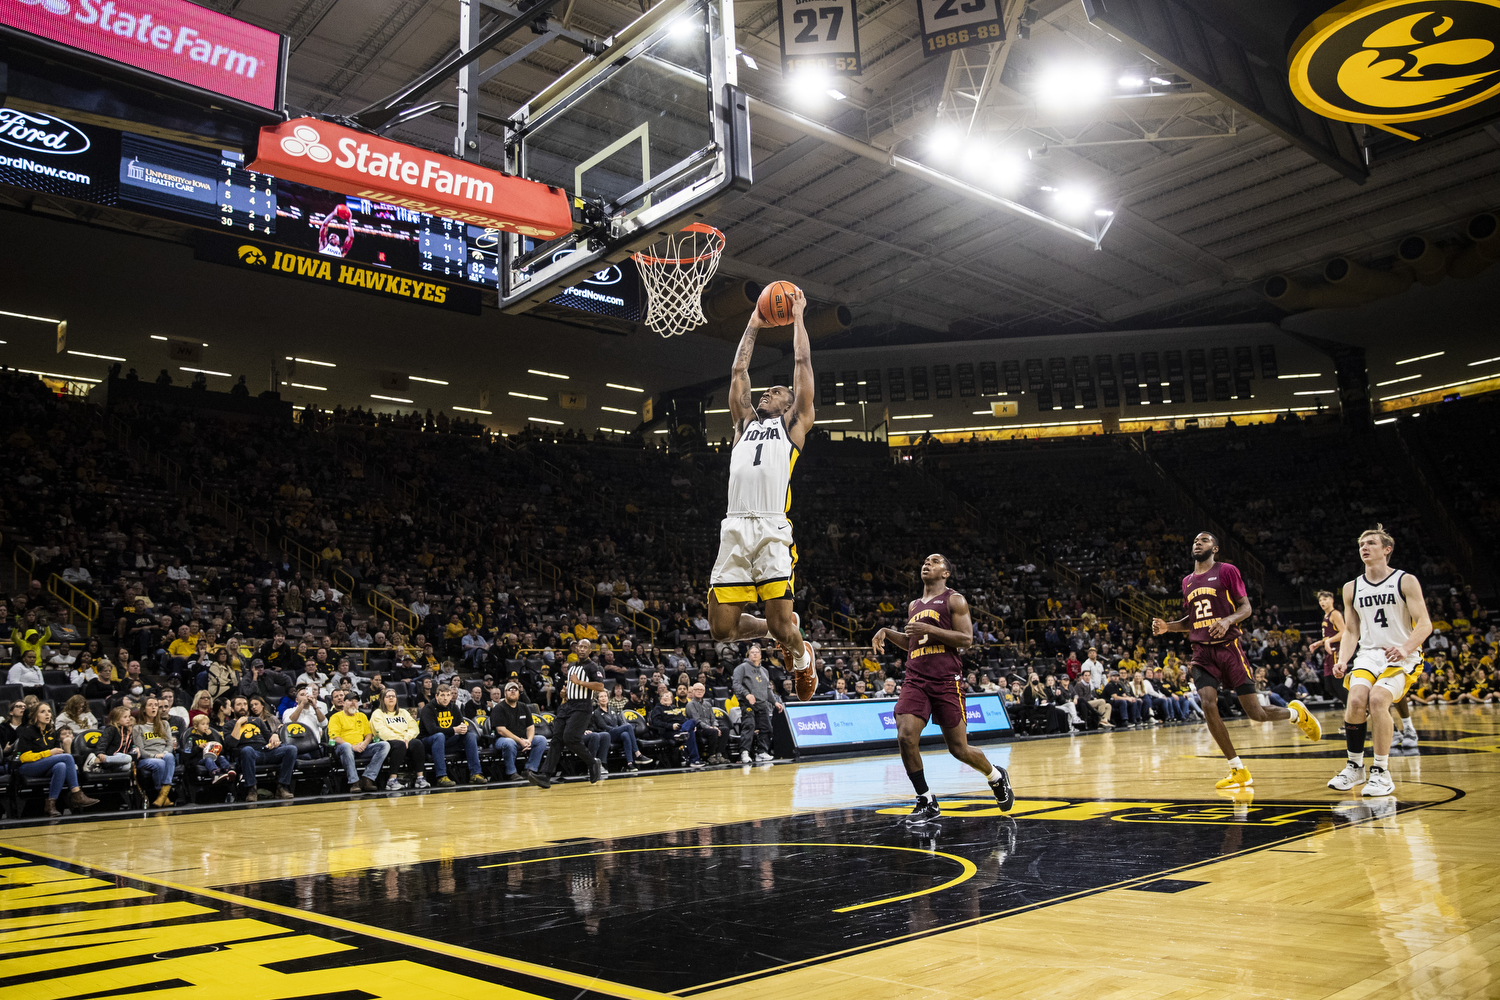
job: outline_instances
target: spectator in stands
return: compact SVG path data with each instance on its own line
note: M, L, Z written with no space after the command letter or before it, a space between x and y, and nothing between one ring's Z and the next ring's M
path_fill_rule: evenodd
M241 676L239 692L247 697L259 696L265 705L278 706L291 688L290 678L276 670L269 669L263 659L257 658L251 660L250 669Z
M75 736L98 726L98 720L89 710L88 701L80 694L75 694L67 700L62 714L58 716L56 723L58 730L71 729Z
M296 689L294 704L282 713L282 721L287 724L299 722L312 732L315 740L321 743L328 720L328 705L318 700L318 689L314 686L305 683L299 685ZM356 707L359 701L355 700Z
M137 768L156 788L156 794L151 804L158 809L168 806L175 774L176 758L176 744L164 706L158 698L148 696L136 716L136 724L133 730L133 747L137 751L136 760Z
M897 689L897 680L893 677L888 677L883 681L881 689L877 697L883 699L887 699L896 698L898 694Z
M591 729L607 734L614 741L621 742L627 772L638 770L637 765L652 763L652 759L640 752L634 726L624 719L622 708L617 708L609 692L601 691L596 693L596 706L591 722ZM620 690L624 685L617 685L616 692Z
M707 763L724 764L730 763L723 755L728 735L727 730L720 726L711 704L705 699L706 691L705 685L700 682L690 687L690 697L685 709L686 716L682 729L688 735L687 745L691 762L697 762L701 756L707 759Z
M495 748L501 755L503 766L503 780L515 780L518 776L516 761L518 753L526 753L526 770L531 774L537 773L543 763L548 742L546 737L535 734L535 720L529 706L521 701L521 685L515 681L508 681L504 689L504 698L491 711L490 718L496 736Z
M213 708L213 697L206 691L200 689L194 696L188 711L188 728L191 728L196 719L200 715L207 718L212 722Z
M200 671L197 677L197 684L200 690L204 690L215 700L224 697L239 688L241 677L240 671L235 668L230 650L226 648L215 652L205 670Z
M348 637L348 645L354 647L367 648L373 644L373 638L369 635L366 623L361 620L355 632Z
M390 745L389 763L392 773L386 784L386 790L397 790L402 786L395 774L405 766L409 766L415 775L415 788L422 789L429 787L424 772L426 745L420 737L420 725L407 710L398 707L399 697L393 689L384 689L380 705L375 708L370 717L372 729L376 736Z
M1104 686L1105 674L1105 665L1100 661L1097 647L1089 647L1087 651L1087 659L1080 664L1081 668L1089 673L1091 688L1096 691Z
M297 763L297 749L289 744L282 744L273 722L268 718L264 700L258 694L250 697L244 714L239 715L228 735L229 747L250 800L273 797L270 791L257 789L256 767L262 764L273 764L277 766L277 785L274 796L283 799L294 799L292 787L293 774ZM237 708L241 699L235 699Z
M24 700L17 699L10 704L8 712L4 720L0 722L0 757L8 756L15 743L19 730L24 727L27 706Z
M490 644L484 636L480 634L476 625L470 625L461 639L461 647L464 661L468 669L477 670L489 651Z
M463 718L453 703L453 688L445 684L437 687L432 701L423 706L418 717L420 722L422 738L433 761L438 786L450 786L456 783L447 776L446 751L451 748L462 747L466 756L469 770L469 784L483 784L488 780L481 769L478 752L477 729Z
M88 569L82 567L80 557L74 556L68 566L61 574L63 580L78 587L84 587L92 583L92 577Z
M754 732L750 745L741 753L741 762L750 762L753 753L756 761L769 761L774 759L770 753L772 728L771 723L772 706L776 712L784 711L783 704L772 689L769 675L762 663L761 647L757 644L751 644L746 660L736 667L733 676L733 690Z
M357 786L361 792L377 791L376 779L391 748L390 744L376 739L369 720L359 709L359 702L352 698L345 701L343 709L328 722L328 729L335 755L344 767L351 792ZM357 774L356 761L369 760L362 777Z
M674 707L673 696L669 691L663 690L657 700L647 714L646 721L648 732L651 738L673 741L682 728L683 717L680 711Z
M190 725L190 713L186 707L176 704L176 690L168 686L159 693L158 698L162 704L162 712L168 716L169 722L176 722L184 732Z
M1144 671L1137 669L1133 674L1130 685L1131 694L1145 704L1158 722L1166 722L1179 721L1175 703L1156 690Z
M1092 675L1090 669L1082 669L1074 682L1071 691L1079 716L1105 729L1114 728L1111 721L1112 707L1109 702L1096 696L1092 683Z
M129 769L138 758L140 753L134 746L134 714L124 706L117 706L109 712L105 725L101 727L101 736L96 753L87 755L84 766L87 772L93 772Z
M208 714L199 714L194 717L192 726L184 736L187 766L200 765L211 778L211 783L216 784L226 780L233 781L237 776L228 757L223 752L223 734L214 729Z
M42 671L37 664L37 651L33 648L28 648L23 650L15 663L10 667L7 677L7 683L22 686L27 694L45 694L45 683Z
M324 695L329 694L331 689L327 689L329 679L328 675L320 671L317 659L313 658L305 663L303 671L294 678L294 684L298 688L309 686Z
M99 801L83 794L78 782L75 761L71 751L73 735L70 730L59 731L54 728L51 706L40 700L30 711L25 725L18 731L14 750L21 775L29 779L45 779L50 784L43 814L49 818L60 815L58 804L62 792L67 789L70 797L63 803L74 810L96 806Z
M1121 681L1119 670L1110 669L1108 676L1108 680L1101 692L1102 696L1110 701L1115 718L1119 718L1122 724L1129 726L1143 724L1144 720L1145 705L1131 693L1127 683Z

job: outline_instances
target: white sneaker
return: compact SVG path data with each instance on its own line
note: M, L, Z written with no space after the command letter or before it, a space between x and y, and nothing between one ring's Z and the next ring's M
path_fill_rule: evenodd
M754 757L757 762L767 762L772 761L775 759L771 754L762 752Z
M689 767L695 770L700 770L705 768L705 764L700 760L690 762Z
M395 776L391 776L388 780L385 787L387 791L393 791L400 790L402 786L399 780Z
M1362 766L1357 766L1349 761L1344 769L1327 782L1327 787L1337 790L1348 790L1366 781L1366 769Z
M740 758L740 763L750 763L752 758L749 751L742 751Z
M425 777L425 775L419 775L416 780L414 787L417 789L425 789L430 787L430 784Z
M1368 781L1365 785L1362 792L1363 796L1381 796L1394 794L1395 790L1393 780L1388 770L1379 768L1372 768Z
M1400 746L1404 749L1410 749L1417 748L1419 744L1419 736L1414 732L1408 732L1404 731L1399 734Z

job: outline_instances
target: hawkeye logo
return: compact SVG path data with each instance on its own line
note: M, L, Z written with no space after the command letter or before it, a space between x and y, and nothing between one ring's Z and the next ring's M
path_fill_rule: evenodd
M1305 106L1326 117L1346 122L1385 125L1433 118L1468 108L1500 93L1500 0L1348 0L1314 20L1293 43L1288 77L1292 91Z
M237 249L237 254L240 260L249 265L256 266L261 266L267 264L267 259L264 254L259 248L252 245L242 245Z

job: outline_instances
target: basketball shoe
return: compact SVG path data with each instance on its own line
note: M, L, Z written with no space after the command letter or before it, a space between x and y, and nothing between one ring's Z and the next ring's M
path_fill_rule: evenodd
M938 820L942 814L935 795L928 793L918 796L916 806L903 822L910 826L918 826L927 824Z
M1253 778L1247 767L1231 768L1230 775L1216 782L1216 789L1229 789L1244 788L1253 785Z
M1416 749L1419 745L1419 735L1414 731L1403 731L1397 734L1401 748L1406 749Z
M1294 699L1288 703L1288 707L1293 711L1292 721L1310 741L1320 741L1322 734L1321 727L1316 719L1301 701Z
M782 654L783 662L793 674L798 695L801 700L809 700L816 689L817 680L814 672L813 652L810 644L801 638L801 650L794 653L783 644L779 644ZM801 636L800 615L794 612L794 623ZM807 697L803 697L803 689L808 689Z
M1394 794L1395 789L1392 777L1387 769L1376 767L1371 767L1369 778L1362 791L1363 796L1382 796Z
M1001 777L996 781L988 784L997 799L1001 812L1006 812L1014 805L1015 799L1009 779L1008 772L1004 767L995 766Z
M1366 782L1366 769L1361 765L1356 765L1350 760L1342 770L1327 782L1327 787L1342 791L1351 789L1356 785Z

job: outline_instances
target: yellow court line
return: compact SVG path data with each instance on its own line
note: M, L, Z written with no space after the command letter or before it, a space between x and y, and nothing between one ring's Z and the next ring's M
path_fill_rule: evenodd
M578 858L665 851L681 851L755 847L823 847L891 850L921 854L930 857L939 857L959 863L963 874L936 887L865 903L834 909L834 913L846 913L937 893L967 881L977 873L977 866L967 859L947 853L916 848L887 845L870 845L839 843L797 842L768 842L762 843L688 845L666 847L613 850L538 858L481 866L486 869Z
M251 899L213 889L199 888L100 867L83 861L0 842L0 849L78 866L88 870L260 910L427 951L462 960L630 1000L675 1000L671 995L497 955L319 913Z

